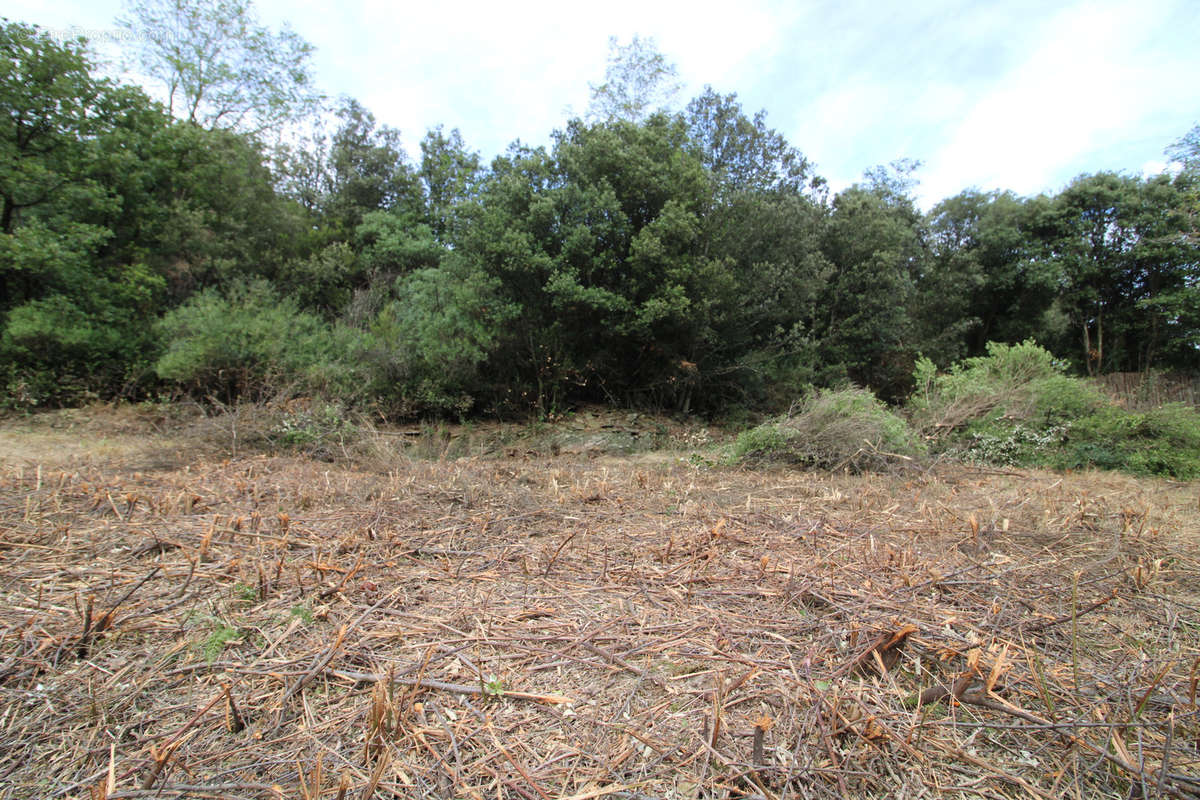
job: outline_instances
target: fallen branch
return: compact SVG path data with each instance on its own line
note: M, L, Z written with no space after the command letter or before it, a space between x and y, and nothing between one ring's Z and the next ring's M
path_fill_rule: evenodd
M483 696L494 696L485 686L450 683L431 679L406 679L402 677L396 677L394 683L405 686L412 686L461 694ZM573 699L558 695L529 693L513 690L502 690L499 695L505 697L526 700L553 705L570 704ZM335 669L329 671L332 675L357 682L375 683L388 680L388 675L380 673L368 673Z

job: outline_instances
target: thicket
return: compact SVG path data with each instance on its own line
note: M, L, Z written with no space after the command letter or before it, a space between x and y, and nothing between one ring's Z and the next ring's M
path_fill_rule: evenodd
M218 403L298 393L385 417L555 414L581 402L714 414L780 413L807 390L857 385L896 406L911 396L913 426L934 448L954 446L971 457L1026 462L1063 452L1059 465L1131 463L1141 470L1185 475L1187 466L1145 443L1164 440L1189 448L1190 417L1179 408L1123 417L1067 377L1115 371L1200 370L1200 287L1196 230L1200 136L1185 137L1172 153L1180 170L1147 178L1107 173L1081 176L1057 195L1022 198L1009 193L966 191L922 214L913 201L913 163L870 169L861 182L833 195L800 151L732 96L707 90L680 109L659 108L610 75L587 118L568 121L544 148L515 144L487 165L456 131L430 130L411 160L397 133L350 99L299 144L269 149L251 132L177 119L138 89L98 77L83 43L58 41L34 27L5 22L0 29L0 402L10 408L175 394ZM867 396L817 394L780 429L824 424L822 406ZM879 406L854 407L852 416L882 419ZM1059 359L1018 344L1032 337ZM918 450L884 443L879 446L906 455ZM795 454L808 464L838 459Z
M1108 398L1087 380L1064 374L1065 365L1045 349L1028 340L1017 345L989 344L987 356L969 358L942 372L927 358L919 360L913 377L917 386L907 405L896 414L869 392L858 388L813 391L786 415L744 432L732 447L732 460L746 464L787 463L823 469L885 469L944 455L985 465L1074 469L1099 468L1188 480L1200 477L1200 411L1178 403L1143 412L1129 411Z
M159 323L157 334L166 347L153 366L158 375L199 396L214 396L224 404L243 399L258 401L291 394L354 398L362 392L364 373L359 362L367 347L367 338L356 330L328 324L314 313L301 310L295 300L282 296L267 282L234 285L225 293L208 288L166 314Z
M915 429L931 442L933 450L985 464L1050 467L1058 469L1101 468L1187 479L1200 478L1200 412L1177 403L1145 412L1130 411L1113 402L1087 381L1064 374L1065 365L1032 341L1016 345L989 344L987 356L969 359L940 374L928 359L919 363L915 376L918 387L910 402L909 413Z

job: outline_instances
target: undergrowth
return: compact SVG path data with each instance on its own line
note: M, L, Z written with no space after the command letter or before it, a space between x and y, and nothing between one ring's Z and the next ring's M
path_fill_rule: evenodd
M990 343L987 356L967 359L940 373L929 359L918 360L914 374L916 390L901 414L889 409L864 389L819 390L799 403L788 415L743 432L734 446L730 460L740 463L787 463L819 469L879 470L931 455L984 465L1048 468L1062 470L1101 469L1187 480L1200 477L1200 413L1188 405L1170 404L1143 412L1131 411L1114 402L1088 381L1065 374L1064 365L1036 343L1030 341L1013 345Z
M1189 480L1200 476L1200 414L1191 407L1175 403L1144 412L1130 411L1113 402L1087 381L1065 375L1061 365L1046 351L1031 341L1016 345L989 344L987 356L969 359L940 374L926 358L918 363L915 374L918 390L909 405L910 422L932 445L933 451L984 464L1065 469L1095 468Z
M739 436L733 448L732 460L751 463L774 462L790 463L808 467L858 472L885 467L901 461L910 461L924 452L924 446L904 421L867 390L852 388L814 392L782 418L756 427Z

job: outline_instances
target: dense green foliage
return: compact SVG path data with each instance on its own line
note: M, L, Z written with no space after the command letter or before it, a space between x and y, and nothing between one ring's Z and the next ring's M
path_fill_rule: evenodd
M736 441L732 454L733 460L751 463L780 462L825 469L858 471L889 466L901 461L909 461L925 452L925 446L911 430L905 420L891 411L869 391L851 388L840 390L823 390L812 393L781 419L766 423L743 433Z
M167 347L155 364L156 374L199 394L210 393L227 403L242 397L264 397L283 391L353 396L357 391L355 370L350 358L357 350L365 349L365 337L355 331L333 330L319 316L300 310L294 300L282 297L265 281L233 286L226 294L210 289L198 293L181 306L167 313L158 326L160 337Z
M892 404L913 397L913 423L923 434L984 457L1029 464L1052 450L1059 465L1129 463L1146 472L1188 473L1145 442L1192 448L1190 416L1178 409L1122 417L1065 376L1119 371L1200 370L1200 238L1196 233L1200 136L1191 131L1170 150L1178 170L1147 178L1105 173L1081 176L1057 195L1028 198L968 190L923 213L913 199L913 161L868 170L863 181L833 195L801 152L736 99L708 89L678 109L673 69L647 41L616 45L587 119L570 119L543 148L516 144L486 165L456 131L430 130L411 160L400 135L348 98L320 126L269 149L252 133L313 105L304 42L255 28L248 1L199 3L181 31L166 31L171 1L138 3L149 65L176 94L167 110L139 90L97 77L83 43L62 43L31 26L0 25L0 380L6 407L178 392L225 401L282 392L304 393L390 415L551 414L583 401L715 414L737 409L778 413L811 389L859 385ZM818 394L774 431L816 430L866 394ZM260 36L212 55L200 45L227 27ZM865 438L899 454L918 451L883 428ZM290 64L296 71L267 88L254 81ZM882 422L887 411L873 405L847 411ZM807 464L835 460L795 454Z
M861 389L821 390L810 393L784 416L742 433L733 447L731 459L742 464L789 463L808 467L857 470L892 467L926 455L949 455L979 464L1074 469L1101 468L1190 480L1200 477L1200 411L1177 403L1144 412L1129 411L1108 399L1084 378L1065 375L1062 362L1031 341L1014 345L989 344L987 356L969 358L940 373L929 358L920 359L914 372L916 387L902 415L891 412L872 394Z
M929 360L921 360L916 371L917 386L908 409L914 427L934 442L936 449L982 463L1059 468L1102 468L1187 479L1200 478L1200 412L1187 406L1170 405L1142 413L1126 410L1105 397L1084 380L1063 374L1063 366L1049 352L1031 342L1011 346L991 344L987 356L969 359L940 374Z

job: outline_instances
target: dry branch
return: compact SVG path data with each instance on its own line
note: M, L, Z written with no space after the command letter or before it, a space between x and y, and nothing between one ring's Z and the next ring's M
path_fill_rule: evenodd
M1193 487L1095 474L984 473L943 464L922 474L853 476L693 467L676 459L503 458L393 462L375 471L245 452L150 470L104 461L0 467L0 772L0 800L34 797L297 797L430 796L652 800L665 797L1040 797L1200 796L1199 636L1191 622L1200 606L1200 518Z

